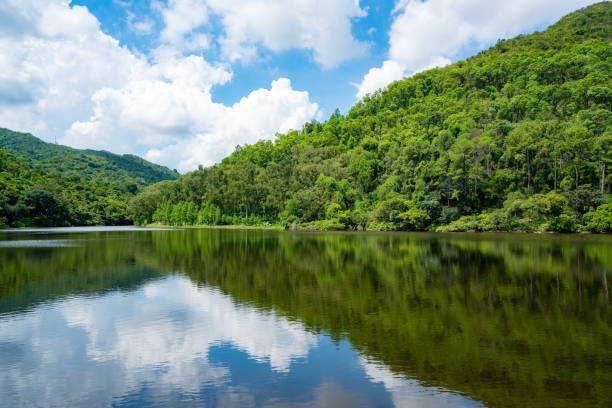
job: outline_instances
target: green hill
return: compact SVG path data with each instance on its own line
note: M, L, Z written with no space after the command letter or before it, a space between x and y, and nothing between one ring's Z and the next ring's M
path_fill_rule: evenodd
M105 151L81 150L45 142L31 135L0 128L0 227L91 225L115 225L128 224L132 222L127 213L127 203L140 188L163 180L172 180L179 176L177 172L149 162L133 155L117 155Z
M441 69L430 70L392 84L358 102L345 116L335 113L326 123L309 122L300 130L281 135L274 141L240 147L220 164L183 175L177 181L149 186L131 201L129 211L140 224L155 221L170 224L282 223L287 226L317 229L340 229L363 228L385 230L489 230L612 231L612 207L610 194L612 155L612 46L612 3L602 2L570 14L543 32L503 41L476 56Z
M128 200L134 196L136 187L133 183L127 184L83 177L74 174L69 176L54 172L48 172L38 169L32 169L24 159L10 154L0 147L0 227L7 226L17 227L35 226L104 225L119 225L131 223L126 211Z
M178 178L178 173L165 167L151 163L134 155L118 155L105 151L81 150L45 142L31 135L0 128L0 146L13 155L23 157L34 168L50 172L56 172L68 176L76 175L90 179L100 180L108 182L135 183L139 186L149 185L164 180L172 180Z

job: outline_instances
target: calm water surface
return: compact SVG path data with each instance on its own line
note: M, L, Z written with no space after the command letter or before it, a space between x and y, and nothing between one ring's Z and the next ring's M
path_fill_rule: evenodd
M306 233L216 230L164 230L85 228L14 231L0 231L0 406L177 406L416 407L471 406L514 407L612 406L612 310L609 283L612 279L612 236L578 236L495 234L390 234Z

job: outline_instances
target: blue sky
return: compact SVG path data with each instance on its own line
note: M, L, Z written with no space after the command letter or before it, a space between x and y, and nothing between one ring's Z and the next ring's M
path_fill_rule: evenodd
M278 77L288 77L296 90L309 90L311 100L319 104L322 117L327 119L337 107L345 114L356 101L356 86L372 66L378 66L385 60L389 37L388 32L392 22L391 12L395 6L396 1L382 1L368 0L359 2L361 8L367 11L367 16L353 20L351 25L354 37L368 44L369 48L365 55L344 62L337 67L326 70L314 61L310 50L294 49L279 53L262 49L257 60L248 64L239 63L232 66L234 75L231 81L221 86L215 86L212 91L213 100L226 104L233 104L252 91L267 86ZM135 1L131 2L88 0L76 0L71 4L86 6L100 21L102 30L129 48L147 54L158 45L157 37L164 24L161 14L151 6L149 1ZM130 28L130 18L140 21L147 19L154 24L153 32L145 34L136 32ZM212 16L211 22L199 31L211 32L215 38L223 34L223 28L218 16ZM213 48L200 53L209 61L221 61L218 50Z
M103 149L118 153L132 153L183 172L218 162L237 146L274 138L276 133L301 128L305 121L327 119L337 107L343 114L363 95L420 71L461 60L491 46L498 40L543 29L567 13L595 2L591 0L385 0L162 0L140 1L115 0L3 0L0 9L0 127L29 132L45 140L80 148Z

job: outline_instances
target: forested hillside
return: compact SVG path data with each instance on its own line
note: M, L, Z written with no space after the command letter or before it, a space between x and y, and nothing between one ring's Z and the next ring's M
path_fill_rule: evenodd
M136 191L136 185L92 179L75 175L65 176L58 173L32 169L24 159L12 155L0 148L0 227L92 225L117 225L130 223L126 210L128 201Z
M0 147L4 148L8 153L25 158L31 167L49 172L56 172L68 176L75 176L109 182L134 183L140 186L149 185L164 180L172 180L178 178L179 174L165 167L152 163L133 155L119 155L104 151L74 149L66 146L47 143L31 135L0 128Z
M277 139L240 147L218 165L188 173L175 182L163 182L147 188L132 201L129 209L138 223L192 224L281 223L288 227L319 229L363 228L385 230L535 230L574 231L586 228L597 231L611 231L612 206L610 194L612 155L612 131L611 44L612 4L606 1L572 13L543 32L498 42L494 47L471 58L444 68L431 70L389 85L387 89L365 97L344 116L337 113L324 123L306 123L302 130L278 135Z

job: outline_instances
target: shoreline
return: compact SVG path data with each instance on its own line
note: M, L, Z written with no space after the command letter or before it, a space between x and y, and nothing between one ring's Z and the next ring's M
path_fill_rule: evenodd
M604 232L581 231L571 232L537 231L539 230L493 230L481 231L477 230L455 231L415 230L379 230L375 229L359 230L350 229L338 230L330 230L307 228L300 227L296 228L286 228L279 224L265 225L242 225L238 224L226 225L170 225L158 223L152 223L144 225L138 225L134 224L119 226L114 225L110 226L101 225L81 226L33 227L35 226L23 227L0 227L0 231L13 232L35 230L43 230L72 229L104 227L115 228L120 229L124 228L170 229L214 229L237 230L254 230L277 231L308 232L333 232L356 233L369 233L373 232L384 233L395 233L418 232L440 234L455 234L464 233L485 234L489 233L498 234L548 235L612 235L612 234Z
M460 231L446 231L424 230L375 230L377 229L359 230L348 229L342 230L328 230L305 228L286 229L282 226L277 224L268 226L262 225L196 225L176 226L154 223L139 226L145 228L176 229L216 229L239 230L268 230L281 231L304 232L344 232L348 233L379 232L395 233L416 232L443 234L455 234L464 233L485 234L490 233L507 234L554 235L611 235L607 233L597 233L589 231L567 232L542 231L532 230L498 230L480 231L476 230Z
M263 225L196 225L176 226L154 223L139 226L146 228L153 228L174 229L178 228L185 229L223 229L242 230L240 229L249 230L273 230L284 231L285 229L280 225L271 225L267 226Z

